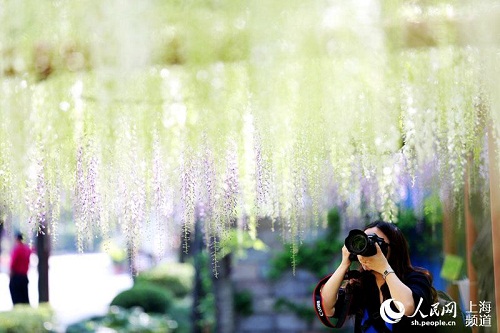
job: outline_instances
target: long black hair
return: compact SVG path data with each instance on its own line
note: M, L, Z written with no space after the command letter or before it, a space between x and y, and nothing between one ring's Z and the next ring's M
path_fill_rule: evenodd
M433 302L437 301L437 293L432 284L432 276L427 269L419 267L415 267L411 264L409 247L403 233L395 224L379 220L367 225L364 229L377 228L387 236L389 245L389 251L386 256L389 264L400 280L404 283L408 275L415 272L425 275L429 281L431 298ZM377 313L380 309L380 302L379 297L373 297L373 295L378 295L379 291L374 275L369 271L361 270L359 278L351 279L347 286L353 295L351 307L349 309L349 315L356 315L356 325L359 326L365 309L370 313ZM380 290L384 299L390 298L390 292L388 287L385 283ZM382 327L384 324L379 321L374 324Z
M376 228L385 234L388 239L389 246L389 250L387 254L388 263L395 272L399 279L404 283L407 276L414 272L418 272L426 276L429 282L432 301L437 301L437 293L435 289L432 285L432 276L427 269L419 267L414 267L411 263L408 243L401 230L395 224L377 220L364 227L364 231L371 228ZM353 293L353 301L348 315L356 315L358 320L362 317L364 309L368 309L369 313L379 311L380 305L378 297L374 298L370 295L378 294L378 288L376 284L375 277L371 272L362 270L359 278L349 280L350 291ZM385 300L390 296L390 292L386 284L381 287L382 294Z
M377 220L367 225L364 229L365 230L372 228L377 228L387 236L389 243L389 251L387 257L389 264L399 278L403 281L408 274L414 272L419 272L423 274L428 278L431 285L433 280L431 273L427 269L420 267L414 267L411 263L408 243L402 231L393 223ZM433 286L431 291L433 299L437 299L437 293Z

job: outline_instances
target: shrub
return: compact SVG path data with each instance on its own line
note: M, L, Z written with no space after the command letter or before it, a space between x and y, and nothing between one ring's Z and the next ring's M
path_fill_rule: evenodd
M300 243L297 249L297 253L294 254L292 250L292 244L285 244L283 252L277 253L272 260L270 270L268 274L271 280L277 280L282 277L283 273L292 269L292 259L294 259L296 268L301 268L311 272L318 277L324 276L331 271L332 261L336 258L340 258L341 254L341 250L344 244L344 240L340 238L340 230L341 226L340 215L336 209L332 209L327 214L328 227L320 238L311 243Z
M181 299L176 299L170 310L168 312L168 316L173 319L177 322L177 327L174 331L177 333L188 333L192 332L192 300L188 298Z
M42 304L37 307L39 308L34 308L28 305L17 305L10 311L0 313L0 333L17 333L48 332L53 332L53 311L47 304Z
M194 269L191 264L183 263L166 263L157 266L149 270L140 273L136 279L136 283L141 283L145 282L157 285L171 291L175 297L181 298L189 294L192 289L194 273Z
M237 292L235 293L234 298L234 305L236 313L243 316L249 316L253 314L253 299L251 291L247 290L242 290L244 291Z
M87 333L103 331L107 328L106 332L124 332L147 333L166 333L170 332L177 327L176 322L171 320L163 315L145 313L139 308L133 308L129 310L114 306L112 306L106 316L89 318L89 319L71 325L66 329L66 333Z
M112 300L111 305L113 305L128 309L135 307L140 307L147 313L158 313L165 314L171 307L173 300L173 296L171 292L161 287L148 283L136 283L132 288L124 291L120 293Z

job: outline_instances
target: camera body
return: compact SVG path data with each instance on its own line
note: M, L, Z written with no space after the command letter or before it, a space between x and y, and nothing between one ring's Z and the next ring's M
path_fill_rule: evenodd
M350 261L358 261L357 255L365 256L366 257L375 255L377 251L375 244L376 243L379 245L385 257L387 255L389 244L385 242L383 238L380 237L375 234L365 234L364 231L357 229L352 229L349 233L345 240L345 245L350 253L349 257Z

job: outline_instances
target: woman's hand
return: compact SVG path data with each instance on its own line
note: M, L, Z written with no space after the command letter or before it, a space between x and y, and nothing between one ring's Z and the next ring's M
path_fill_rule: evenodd
M350 254L350 253L346 247L345 244L342 248L342 260L341 265L346 266L350 266L351 262L349 258Z
M357 257L362 266L364 270L370 270L382 274L386 269L391 268L386 258L382 252L378 243L375 243L376 248L378 253L372 256L366 257L359 255Z
M321 290L321 294L323 302L323 309L327 317L333 316L334 312L334 307L336 303L338 296L338 292L344 279L346 273L349 269L351 262L349 258L350 253L344 245L342 249L342 260L339 266L329 279L323 286Z

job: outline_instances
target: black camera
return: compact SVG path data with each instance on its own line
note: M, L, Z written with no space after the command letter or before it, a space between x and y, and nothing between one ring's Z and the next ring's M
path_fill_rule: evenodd
M385 256L387 255L388 249L389 244L385 242L383 238L379 237L375 234L366 235L362 230L356 229L352 229L349 233L345 240L345 245L350 253L349 257L350 261L358 261L357 255L365 256L366 257L375 255L377 251L375 244L377 242Z

